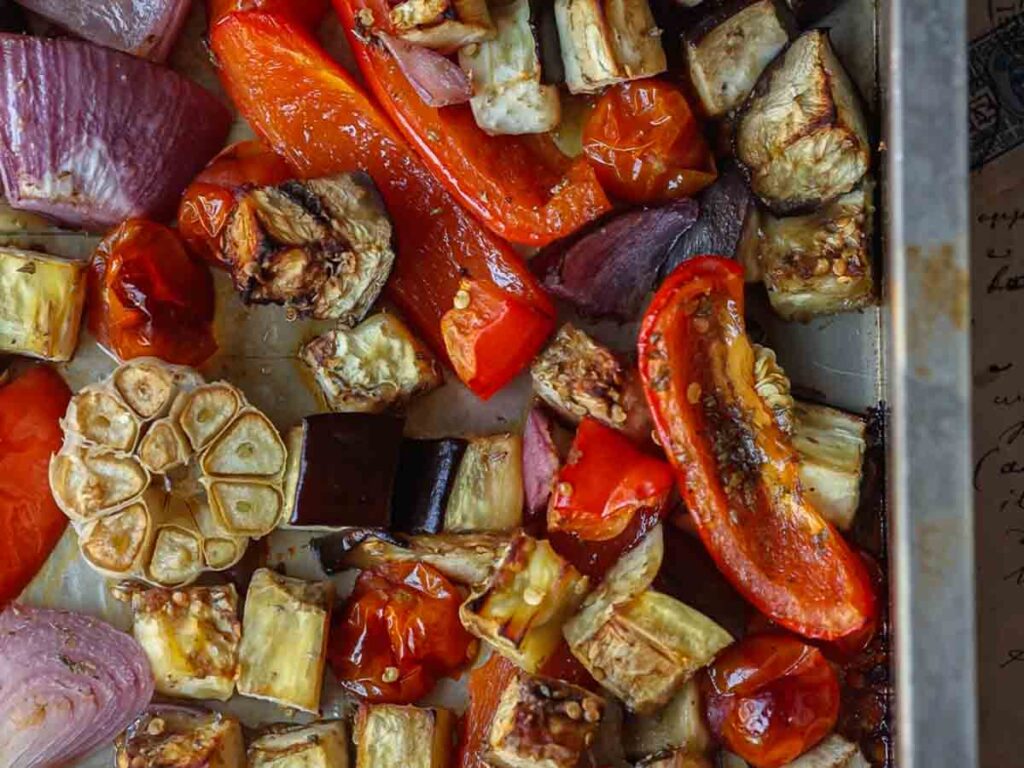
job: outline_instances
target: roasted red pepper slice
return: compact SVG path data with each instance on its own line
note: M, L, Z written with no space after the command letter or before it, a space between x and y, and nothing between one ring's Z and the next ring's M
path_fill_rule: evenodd
M372 40L373 31L361 19L370 11L376 30L393 32L387 20L387 3L379 0L333 0L362 73L374 95L432 171L458 199L497 234L515 243L539 246L568 235L611 209L609 202L591 166L583 157L572 161L560 153L548 136L491 136L478 127L468 104L437 108L424 103L387 49Z
M476 280L501 289L531 309L519 330L521 338L532 341L509 348L503 334L488 335L487 348L466 339L465 348L475 347L479 360L500 361L509 378L529 362L554 327L554 307L522 260L457 204L441 183L433 178L390 123L365 96L351 78L298 26L272 14L252 12L229 15L213 29L211 40L225 87L250 125L305 178L361 169L370 173L384 199L395 226L398 258L385 292L440 355L445 355L446 345L441 329L441 319L452 307L462 279ZM488 381L487 391L502 386L506 381Z
M307 27L312 27L318 24L326 13L329 5L328 0L207 0L208 19L211 27L233 11L261 10L290 16L293 20Z
M177 233L164 225L141 219L129 219L106 236L97 248L90 266L88 314L89 327L100 343L122 360L152 355L177 364L199 365L218 349L212 331L215 306L212 276L207 265L190 256Z
M364 699L375 702L410 703L428 694L438 679L464 667L475 653L477 642L463 627L458 615L463 596L441 573L427 564L391 563L362 572L343 611L336 615L330 639L328 658L332 670L343 687Z
M283 159L258 140L250 140L236 143L224 149L196 177L185 191L179 206L177 225L179 232L192 253L219 267L230 267L224 258L221 243L221 237L229 215L235 206L237 191L248 185L273 185L286 181L294 175Z
M719 257L700 257L682 263L661 286L643 320L639 341L639 368L659 440L677 472L679 487L704 543L718 566L746 599L775 622L811 638L834 639L857 632L871 620L876 608L872 581L863 561L805 498L798 479L798 458L788 436L776 425L771 413L754 389L753 350L745 331L743 312L743 269L737 262Z
M500 654L493 652L487 662L471 671L468 680L468 693L469 703L460 725L459 755L457 763L458 768L487 768L487 764L483 762L483 756L490 748L488 738L493 718L503 692L518 671L516 665Z
M566 465L560 470L548 510L548 530L572 533L586 541L605 541L619 536L628 526L638 511L644 509L659 511L663 508L672 489L673 477L670 467L664 462L642 452L623 434L587 417L578 427Z
M749 637L726 649L718 656L702 678L708 722L713 733L726 747L757 768L774 768L790 763L829 734L835 726L839 714L840 692L837 674L819 650L788 635L771 634Z
M59 421L64 415L72 393L54 369L39 365L30 369L0 388L0 607L20 594L42 566L64 531L67 519L55 504L50 491L48 470L51 455L60 449L63 439Z

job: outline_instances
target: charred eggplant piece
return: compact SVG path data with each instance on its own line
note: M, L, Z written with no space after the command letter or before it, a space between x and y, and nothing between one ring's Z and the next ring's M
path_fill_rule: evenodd
M594 741L604 715L605 701L583 688L550 678L534 677L518 671L503 691L493 717L488 738L489 750L485 757L487 764L502 768L530 768L537 765L546 768L576 768Z
M366 570L380 565L394 563L421 562L430 565L455 582L474 587L484 583L507 553L513 537L501 534L449 534L410 536L394 536L383 531L371 529L363 529L358 531L347 531L312 540L311 545L325 573L332 574L351 569Z
M249 744L247 755L249 768L349 768L347 729L343 720L329 720L308 725L273 727Z
M538 34L532 18L530 0L513 0L508 3L496 4L490 9L497 35L492 39L464 47L459 52L459 65L469 74L474 93L470 103L476 124L489 134L527 134L548 132L559 124L561 113L557 86L544 84Z
M692 678L682 688L663 708L650 715L627 714L623 726L623 744L626 756L632 759L651 758L656 755L681 754L704 757L714 743L704 720L703 706L698 683ZM640 765L646 765L650 763L641 761Z
M531 365L531 374L535 393L563 417L574 424L586 417L592 418L608 426L635 436L642 436L649 432L649 415L636 382L636 373L625 365L615 354L572 325L567 323L560 329L551 343Z
M834 52L826 30L812 29L803 33L765 71L739 113L734 138L735 154L759 199L776 215L792 215L809 212L851 191L864 177L870 162L869 136L858 93Z
M788 44L796 25L782 0L731 0L711 8L702 20L686 32L684 42L690 80L706 115L714 119L725 115L742 104L764 70Z
M224 235L224 249L236 287L246 303L285 305L298 316L335 320L352 327L366 316L389 276L395 256L392 246L392 227L382 201L370 177L364 173L347 173L325 178L286 182L280 185L255 188L243 195L229 218Z
M153 705L127 728L117 739L115 745L115 765L119 768L192 768L197 765L212 768L246 768L246 757L241 726L238 720L229 715L168 705Z
M391 23L400 37L412 43L434 49L446 54L454 52L464 46L492 39L495 34L495 29L486 0L405 0L392 6L389 14Z
M398 464L404 420L390 415L333 413L308 416L288 433L288 467L286 477L286 526L294 528L336 528L348 526L388 527L391 519L391 501Z
M360 706L355 718L354 737L357 746L356 768L449 768L453 749L455 718L451 711L443 708L424 708L386 704L364 704Z
M759 252L759 260L772 308L785 319L803 320L816 316L854 310L874 302L872 265L869 255L873 214L872 185L866 182L828 205L807 215L782 218L766 215L762 217L762 240Z
M571 93L594 93L614 83L657 75L666 70L667 62L661 43L660 34L647 0L554 0L555 16L561 47L566 84Z
M521 526L524 501L522 470L522 437L510 433L472 439L462 460L446 509L444 529L449 532L506 531Z
M760 216L754 195L737 165L732 159L721 162L717 180L699 195L699 215L695 223L678 237L670 249L661 271L661 280L682 262L697 255L716 254L735 258L747 267L747 282L761 280L758 258Z
M436 363L426 348L394 314L380 313L369 318L352 330L338 329L319 335L303 348L300 357L313 371L328 406L334 411L376 413L404 404L413 397L440 385L442 378Z
M445 513L460 466L468 445L466 440L455 438L446 438L435 440L408 439L402 442L392 502L391 529L406 533L415 534L437 534L444 529Z
M663 206L629 211L607 220L578 238L549 246L535 258L532 267L553 294L572 303L585 315L627 321L636 316L652 286L655 276L673 245L698 219L698 206L693 200L684 199Z

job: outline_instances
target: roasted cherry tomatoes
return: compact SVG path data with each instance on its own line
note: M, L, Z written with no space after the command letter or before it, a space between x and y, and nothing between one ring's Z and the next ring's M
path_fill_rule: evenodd
M623 434L590 418L583 420L578 429L566 464L560 471L548 508L548 530L570 532L587 541L603 541L621 535L640 509L662 510L673 487L674 477L668 464L642 452Z
M278 184L294 176L283 159L258 140L248 140L231 145L218 154L185 190L178 210L178 229L190 251L216 266L231 266L224 260L220 240L229 215L235 206L237 192L249 184L258 186Z
M218 349L212 331L215 305L213 281L208 267L189 255L177 233L164 225L141 219L130 219L111 232L98 246L90 267L88 320L90 329L102 345L122 360L150 355L178 364L199 365Z
M0 611L6 602L17 598L46 560L66 526L67 518L57 507L50 492L48 473L50 458L61 446L63 436L59 423L70 401L71 392L58 373L45 366L35 366L0 388Z
M412 703L428 693L439 678L451 674L465 665L476 651L477 643L459 621L459 607L464 597L441 573L426 564L392 563L362 572L344 609L336 615L331 633L328 658L332 671L343 687L364 699L375 702Z
M666 82L650 79L613 86L598 100L583 128L583 150L595 167L600 181L606 190L616 197L635 203L660 202L691 195L713 182L717 174L713 157L683 93L675 86Z
M750 636L723 651L709 668L703 679L707 719L713 734L729 749L757 768L774 768L790 762L822 740L835 726L839 712L840 692L837 674L820 651L792 636L777 634Z

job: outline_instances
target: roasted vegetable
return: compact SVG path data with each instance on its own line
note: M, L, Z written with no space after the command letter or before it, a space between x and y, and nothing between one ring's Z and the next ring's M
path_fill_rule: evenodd
M402 439L403 419L387 415L365 414L317 414L306 418L288 433L288 469L286 475L286 525L297 528L336 528L346 526L365 526L388 527L391 519L392 493L399 461L399 449Z
M449 710L442 708L423 708L386 704L361 704L355 718L354 737L356 744L356 768L449 768L454 735L455 717Z
M325 333L315 338L302 349L301 358L313 371L329 407L334 411L377 413L405 403L414 396L438 386L442 381L440 372L432 356L397 316L387 313L377 313L350 330L340 328Z
M656 753L636 763L636 768L713 768L712 762L705 755L694 754L684 750L673 750L668 752Z
M235 285L247 303L281 303L297 316L336 320L349 328L362 320L378 297L390 273L395 257L391 246L392 228L382 201L368 174L350 173L304 181L289 181L273 186L255 188L243 194L228 219L223 236L225 261L230 264Z
M473 92L469 77L458 64L439 52L378 31L376 37L386 48L423 102L430 107L443 107L469 102Z
M713 254L734 258L742 263L747 270L747 281L761 281L758 249L760 241L759 224L760 215L755 199L742 173L731 158L720 162L718 179L699 195L699 214L696 222L678 237L672 245L659 273L662 278L684 261L695 256Z
M637 759L663 753L679 753L696 758L705 756L712 747L711 736L704 721L703 708L700 690L696 678L691 678L667 704L656 712L648 715L627 714L623 727L623 747L628 758ZM673 551L673 557L679 556ZM675 766L669 761L668 766Z
M699 669L709 663L720 650L732 643L732 637L712 620L675 599L648 588L660 567L664 553L661 529L656 527L608 571L603 582L582 604L579 612L565 624L564 634L572 652L601 685L616 695L634 712L649 714L664 706Z
M155 681L156 691L164 695L198 699L216 699L225 701L233 695L238 668L238 650L241 637L241 626L237 616L238 598L234 586L227 585L211 587L191 587L173 591L160 588L122 590L129 593L134 616L133 635L146 652Z
M251 742L247 751L247 768L349 768L348 737L344 720L328 720L305 725L274 727Z
M509 550L487 583L473 593L460 609L460 616L467 629L528 671L536 672L558 647L561 640L562 623L576 610L586 593L588 580L554 551L548 542L520 534L513 541Z
M330 581L308 582L279 575L269 569L261 568L254 574L246 596L242 640L240 648L240 674L237 685L239 694L274 701L280 705L318 714L326 650L329 619L334 598L334 588Z
M772 308L786 319L804 320L814 316L852 310L872 303L875 298L870 252L871 232L874 215L872 199L873 185L866 181L857 188L808 215L779 218L765 214L761 221L762 238L758 256Z
M490 750L485 756L486 763L502 768L576 768L596 738L604 713L605 701L583 688L554 679L529 675L519 670L503 690L492 720L488 742Z
M391 529L411 534L438 533L444 529L445 513L455 480L468 445L466 440L455 438L433 440L406 439L401 444L396 481L392 498Z
M637 375L612 352L572 325L567 323L559 331L551 343L531 365L531 374L535 392L562 416L572 422L577 423L587 416L608 426L636 436L645 435L649 429L648 416L637 387Z
M238 720L230 715L169 705L153 705L118 737L115 747L115 763L118 768L192 768L197 765L212 768L246 768L246 757L241 726Z
M503 300L531 311L502 315L477 316L477 324L469 329L476 352L489 366L484 375L456 368L458 374L466 373L476 394L497 391L528 364L554 327L554 308L521 259L504 242L493 236L456 202L403 141L395 127L363 93L348 74L300 28L271 13L230 14L211 31L211 43L228 93L250 125L304 177L322 176L358 168L370 173L392 216L399 253L385 292L437 354L446 354L446 342L462 345L457 333L443 335L440 321L449 314L466 274L493 286ZM520 178L529 174L530 186L548 181L535 162L522 161ZM562 207L575 211L581 196L567 192L567 199L556 196L560 224ZM412 99L420 100L399 71L392 82ZM503 144L492 165L506 175L509 169ZM504 211L504 195L491 190L486 199ZM533 215L543 200L530 196L529 205L516 207ZM544 187L545 198L561 175ZM468 177L458 176L460 190ZM473 131L480 134L466 110Z
M803 33L766 69L739 113L734 136L735 155L747 175L754 193L777 215L790 215L808 212L852 190L866 174L870 161L869 139L859 95L832 49L827 30L813 29Z
M510 434L501 434L472 439L461 462L449 499L445 515L444 530L451 532L476 532L509 530L521 526L524 501L522 470L522 436Z
M525 424L523 438L523 472L524 496L527 512L535 516L545 510L554 487L561 462L560 456L554 440L554 426L546 410L539 404L531 408Z
M554 6L567 87L571 93L596 92L614 83L656 75L666 70L667 62L655 21L647 0L555 0Z
M663 461L640 451L628 438L592 419L585 419L578 428L566 463L559 472L548 509L547 526L549 531L569 532L585 541L606 541L622 534L642 510L649 510L656 514L663 510L674 485L670 467Z
M486 0L402 0L390 7L388 22L399 36L415 44L439 50L444 53L451 53L467 45L491 39L496 33Z
M794 21L781 0L730 0L711 6L702 19L687 30L683 40L690 80L706 115L712 118L720 117L738 107L748 95L764 70L787 45L795 28Z
M866 422L861 418L827 406L797 402L793 411L793 445L800 455L800 479L804 491L819 512L834 525L843 530L850 529L857 510L866 444Z
M787 5L791 8L802 26L806 26L817 21L829 13L839 5L842 0L785 0Z
M494 4L490 10L496 30L495 38L461 48L459 52L459 63L470 75L474 94L470 102L476 124L489 134L519 134L542 133L552 130L558 125L561 117L560 101L557 86L544 84L538 31L532 18L530 0L512 0L512 2Z
M834 727L838 716L840 691L836 672L818 649L788 635L767 634L749 637L727 649L715 659L703 684L708 724L716 739L726 747L758 768L778 768L797 758L828 735Z
M0 351L56 361L67 361L74 355L85 297L86 267L84 262L67 260L42 253L11 248L0 248Z
M419 700L431 691L438 680L459 671L475 656L478 644L460 623L459 614L462 593L437 570L423 563L387 563L362 572L342 610L336 614L331 630L328 659L333 674L343 688L366 701L406 704Z
M683 93L675 84L653 79L612 86L602 95L587 118L583 132L583 152L594 165L602 185L614 196L633 203L661 203L690 196L712 183L716 175L715 161Z
M229 14L238 11L261 10L290 17L297 23L305 27L314 28L324 18L329 6L328 0L206 0L208 25L211 28Z
M473 587L481 585L503 559L511 542L511 536L499 534L446 534L402 537L393 540L388 535L372 531L363 531L355 541L347 532L313 540L312 546L324 571L331 574L348 569L366 570L383 564L423 562L430 565L449 578L459 583Z
M655 208L630 210L610 218L579 237L548 246L532 260L531 266L553 294L572 303L582 314L595 317L609 317L624 321L632 320L639 311L654 282L654 278L672 244L692 226L698 215L698 207L692 200L680 200Z
M677 472L678 485L704 543L720 569L744 597L776 623L811 637L833 639L861 632L876 612L875 589L863 560L809 502L800 489L798 456L787 434L775 423L772 411L754 388L754 351L747 336L743 316L743 273L739 264L719 257L691 258L675 270L656 295L644 318L639 337L639 366L660 443Z

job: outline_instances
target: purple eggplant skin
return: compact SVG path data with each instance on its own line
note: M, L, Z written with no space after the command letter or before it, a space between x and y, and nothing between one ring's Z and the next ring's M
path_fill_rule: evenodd
M231 114L211 93L170 69L90 43L66 39L44 39L0 33L0 173L8 202L15 208L45 215L66 226L103 231L130 217L168 218L175 212L182 190L224 144L231 124Z
M577 237L545 247L531 262L531 267L554 295L571 303L585 316L629 321L636 316L653 284L655 276L673 245L698 219L699 206L692 199L683 199L658 207L634 209L605 218Z
M672 246L661 270L660 279L664 278L680 264L692 257L700 255L717 255L732 258L740 257L747 239L756 238L756 228L757 210L756 201L742 173L732 159L721 163L717 180L700 194L700 214L695 224L679 237Z
M841 5L844 0L785 0L802 27L818 21Z
M456 438L445 438L433 440L407 439L402 443L392 502L391 530L412 534L435 534L443 531L445 510L462 459L468 445L468 440Z
M349 569L344 560L346 554L361 544L371 539L378 539L400 547L407 546L404 542L383 529L379 528L361 527L363 528L348 528L341 531L312 539L310 545L324 573L331 575Z
M192 4L192 0L74 0L17 0L22 6L87 41L162 63L169 54L181 30Z

